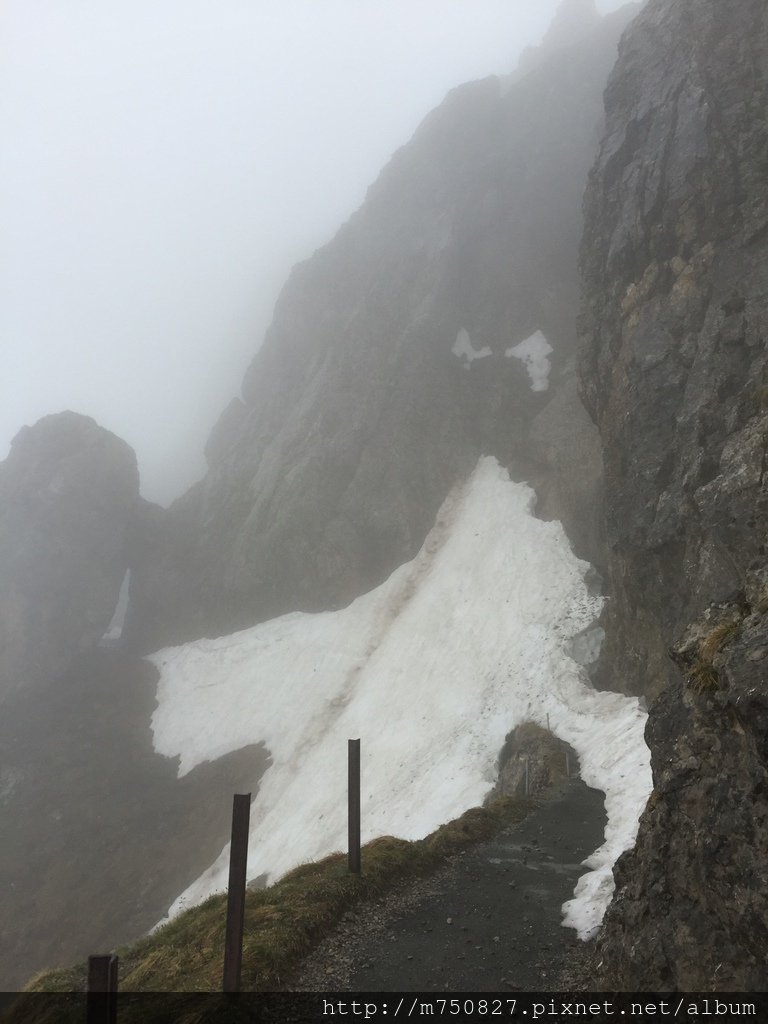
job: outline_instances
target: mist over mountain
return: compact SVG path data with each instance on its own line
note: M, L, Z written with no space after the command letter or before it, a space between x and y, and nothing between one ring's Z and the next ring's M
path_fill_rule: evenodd
M630 16L626 11L605 18L580 44L544 46L531 68L514 82L494 77L456 88L393 158L369 190L364 204L329 244L294 269L277 303L274 321L243 382L243 398L233 400L207 442L208 475L161 519L157 557L135 577L153 632L144 645L222 631L288 611L337 607L382 581L397 565L415 555L450 487L469 472L481 454L495 454L519 477L539 481L547 513L567 520L578 550L597 560L595 490L600 475L596 435L572 396L581 195L600 129L602 88L614 59L617 37ZM546 389L534 390L524 363L508 353L539 331L552 350ZM565 408L569 426L557 433ZM456 354L462 337L468 354Z
M0 230L8 243L0 254L3 401L0 405L0 459L20 427L67 408L90 416L132 445L137 454L144 497L167 505L206 472L202 451L211 428L240 381L271 320L275 300L292 265L323 244L360 203L372 178L447 90L460 82L513 69L521 47L542 39L557 1L442 3L438 0L326 0L287 0L278 7L256 4L136 0L69 0L66 10L55 3L8 0L0 49L3 143L0 159Z
M14 844L2 868L14 883L0 892L1 960L8 985L107 943L128 942L169 914L182 935L188 907L221 890L228 869L227 821L195 813L237 786L253 793L249 879L261 885L304 860L323 858L344 842L339 752L350 735L363 735L370 758L364 804L366 841L391 832L411 841L476 807L511 775L513 797L524 783L507 761L520 727L532 727L578 755L582 782L605 793L604 841L585 863L562 920L588 944L579 959L583 988L638 991L766 990L768 714L768 577L765 504L768 169L768 14L761 0L651 0L602 15L591 0L563 0L541 45L524 53L517 68L454 88L386 164L359 208L324 246L290 271L264 341L205 445L206 475L166 510L140 499L131 449L85 416L52 416L21 433L1 471L0 636L2 662L0 807ZM129 957L129 984L179 988L181 976L148 941ZM54 850L43 904L29 910L45 842ZM129 569L129 603L118 645L109 625ZM111 906L71 931L79 901L98 903L108 890ZM109 831L79 804L85 786L89 809L108 806ZM55 808L47 794L46 763L56 767ZM100 706L83 743L86 709ZM198 981L219 970L195 962Z

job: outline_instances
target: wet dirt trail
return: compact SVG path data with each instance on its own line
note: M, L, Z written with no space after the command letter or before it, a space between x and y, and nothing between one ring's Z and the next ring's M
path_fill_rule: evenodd
M375 904L349 913L339 927L308 957L292 988L298 991L521 991L556 990L573 954L582 946L573 930L562 927L561 905L572 896L577 879L586 871L581 862L601 844L606 820L601 792L587 788L579 779L564 780L525 820L454 858L434 876L412 883Z

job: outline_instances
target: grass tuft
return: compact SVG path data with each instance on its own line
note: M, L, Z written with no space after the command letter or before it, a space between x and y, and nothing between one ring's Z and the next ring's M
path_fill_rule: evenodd
M701 695L712 694L721 688L720 674L714 664L715 657L741 632L741 622L733 622L721 623L699 642L697 656L687 676L687 682L689 687L693 692Z
M699 646L699 658L703 661L711 663L719 652L733 639L739 634L741 627L740 622L722 623L711 631L701 642Z
M701 695L711 694L717 691L720 687L720 682L719 673L711 664L697 660L688 674L687 681L689 688L695 693Z

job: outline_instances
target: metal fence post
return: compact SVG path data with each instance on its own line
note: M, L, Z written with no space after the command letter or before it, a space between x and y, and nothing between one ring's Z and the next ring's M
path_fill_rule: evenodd
M348 872L361 874L361 815L360 792L360 739L348 740Z
M240 991L245 902L249 825L251 794L234 794L233 805L229 878L223 976L223 992L236 992Z
M117 1016L118 966L118 957L112 954L89 955L88 968L86 1006L86 1024L116 1024Z

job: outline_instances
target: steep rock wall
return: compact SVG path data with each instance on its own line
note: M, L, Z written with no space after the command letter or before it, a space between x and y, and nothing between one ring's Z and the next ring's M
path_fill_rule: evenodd
M690 0L651 0L626 35L606 93L607 131L587 194L585 235L582 248L586 301L581 326L583 395L603 437L607 498L607 522L615 646L610 661L618 684L635 691L658 691L671 676L666 650L673 638L710 603L743 588L747 567L765 555L763 465L768 418L764 386L768 383L765 340L768 335L768 125L766 121L766 8L759 0L695 3Z
M766 505L768 274L768 10L762 0L651 0L625 35L606 94L606 135L588 188L582 257L585 291L580 369L585 400L600 429L604 449L610 605L605 669L615 686L659 696L651 709L646 736L651 748L655 791L641 822L636 848L616 865L617 893L601 933L600 950L605 983L629 989L766 989L768 896L764 867L768 855L767 800L768 625L765 621Z

